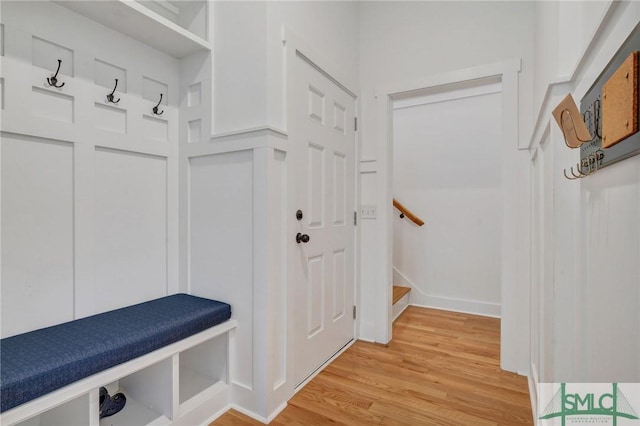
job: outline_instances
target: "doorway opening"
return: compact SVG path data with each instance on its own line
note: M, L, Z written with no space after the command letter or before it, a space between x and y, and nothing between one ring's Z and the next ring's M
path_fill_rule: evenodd
M409 304L494 317L500 317L501 285L502 183L502 116L501 81L498 76L430 88L410 97L394 99L392 104L393 152L393 198L426 222L426 226L418 227L397 209L393 217L393 289L407 288Z
M501 158L500 171L501 175L500 268L500 282L499 315L501 319L501 369L514 372L528 372L528 361L522 354L527 352L528 338L518 331L529 329L528 306L522 303L528 293L529 261L529 243L528 194L519 189L529 185L529 159L526 141L519 141L519 73L521 69L521 61L517 59L434 75L418 82L397 84L375 90L378 124L377 131L378 175L383 179L376 196L379 207L376 231L382 244L376 250L381 261L376 266L377 273L383 278L375 283L373 308L380 314L375 320L374 341L385 343L391 340L393 313L392 306L394 222L397 211L392 205L393 197L394 154L393 149L393 126L394 102L469 88L480 82L500 82L501 129L499 139ZM444 158L442 162L450 165L455 159ZM469 123L461 122L455 126L469 126ZM429 223L428 210L425 219Z

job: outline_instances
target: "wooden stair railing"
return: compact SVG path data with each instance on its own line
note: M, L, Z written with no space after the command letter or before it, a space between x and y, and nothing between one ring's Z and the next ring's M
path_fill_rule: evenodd
M419 226L423 226L425 222L409 210L403 205L395 199L393 199L393 206L398 209L401 213L400 218L406 217Z

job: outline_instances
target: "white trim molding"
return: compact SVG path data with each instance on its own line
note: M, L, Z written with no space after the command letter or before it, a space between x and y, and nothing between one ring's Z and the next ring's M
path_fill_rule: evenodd
M380 279L375 283L374 294L375 327L374 338L376 342L386 343L391 339L393 318L391 300L393 237L392 183L393 171L392 108L394 100L425 95L444 89L457 89L473 81L484 80L488 83L502 82L502 178L503 184L502 211L503 219L502 232L501 313L502 321L501 344L501 368L511 371L518 371L518 330L528 328L528 324L518 324L518 301L528 290L528 282L522 283L528 279L528 268L524 268L529 258L528 240L518 229L529 229L527 218L518 215L518 205L523 196L528 200L528 194L519 194L518 180L524 180L528 188L528 175L520 172L522 163L528 173L528 140L526 146L519 146L519 98L518 81L521 64L520 58L437 74L411 83L399 83L375 89L377 121L376 137L377 171L381 184L377 189L378 220L375 227L381 243L377 251L378 264L376 274ZM449 307L457 306L458 310L470 310L469 304L434 298L428 302ZM473 306L495 316L498 306Z
M461 299L436 296L429 296L418 292L411 295L410 301L410 305L415 306L450 311L469 314L497 318L501 318L501 308L500 304L491 303L472 300Z
M510 73L519 73L521 70L521 60L518 58L509 60L451 71L426 77L412 82L397 84L379 88L374 91L376 97L385 96L389 96L393 99L398 99L422 95L422 91L431 89L435 87L443 86L504 75Z
M393 269L395 283L400 283L411 288L411 292L406 295L407 299L407 305L471 314L497 318L501 318L501 305L498 303L494 303L482 301L447 297L427 294L425 293L402 273L395 267ZM401 312L394 312L394 321Z
M532 411L533 418L534 420L534 424L537 424L538 412L537 406L538 396L538 386L539 382L536 368L533 362L530 365L530 373L528 376L528 386Z

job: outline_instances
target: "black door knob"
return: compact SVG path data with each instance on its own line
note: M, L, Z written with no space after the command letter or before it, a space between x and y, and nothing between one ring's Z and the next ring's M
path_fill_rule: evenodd
M297 233L296 237L296 241L299 245L302 241L302 243L306 243L309 242L310 238L309 235L300 233Z

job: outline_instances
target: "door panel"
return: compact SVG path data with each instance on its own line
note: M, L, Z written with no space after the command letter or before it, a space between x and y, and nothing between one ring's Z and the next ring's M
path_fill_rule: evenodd
M324 173L324 148L309 142L308 147L308 175L307 180L309 184L308 193L309 228L323 228L323 216L325 196L324 187L325 178Z
M334 183L333 198L333 226L341 226L345 225L345 219L346 213L345 209L346 199L345 201L346 194L345 189L347 168L346 167L346 159L344 153L334 152L333 165L333 172L334 174L333 179Z
M323 315L324 311L324 288L325 284L324 277L324 256L321 255L312 257L308 259L308 276L307 283L308 287L307 291L307 299L308 327L307 338L310 338L322 331L324 323Z
M346 310L345 301L345 285L346 279L345 275L346 271L345 254L345 250L339 250L334 252L333 259L333 268L334 272L333 277L333 288L334 292L333 297L333 321L337 321L344 315Z
M295 202L303 212L303 219L296 222L295 231L309 236L309 242L301 242L296 245L294 291L294 316L295 380L298 385L351 340L354 335L354 321L351 311L354 301L354 225L351 219L355 208L355 132L352 125L355 112L355 99L304 60L297 56L291 98L289 133L293 145Z

